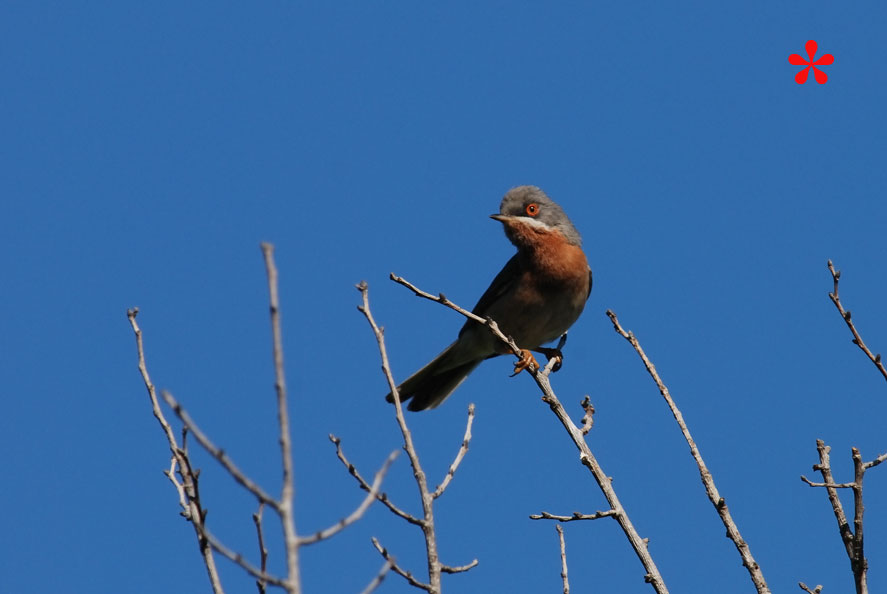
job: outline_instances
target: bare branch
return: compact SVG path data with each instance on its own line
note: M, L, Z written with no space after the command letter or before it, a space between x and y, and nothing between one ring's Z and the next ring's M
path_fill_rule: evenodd
M393 566L393 559L387 559L380 570L367 587L362 590L361 594L371 594L382 582Z
M345 528L359 520L377 497L382 481L390 466L400 453L394 450L387 458L380 469L375 475L374 480L367 495L358 507L349 515L327 529L318 532L313 535L299 538L299 545L309 545L329 538L340 532Z
M371 491L372 487L360 474L354 465L347 460L341 447L341 440L334 435L330 434L329 438L336 447L338 459L344 464L348 471L358 482L364 491ZM422 526L422 520L402 510L390 501L386 493L378 493L375 497L396 515L415 525Z
M465 565L459 566L455 566L441 565L441 571L444 573L453 574L465 572L473 568L479 564L479 560L475 559L469 563Z
M658 387L661 394L666 401L690 448L692 456L696 462L707 494L727 530L727 536L734 544L742 559L743 564L747 569L758 594L769 594L770 591L759 565L755 560L746 541L742 537L723 497L719 494L710 471L708 469L692 437L680 411L671 396L668 389L659 376L654 365L646 355L633 333L625 331L621 326L614 312L607 310L607 314L613 324L615 330L630 343L641 359L650 375Z
M467 310L452 302L441 293L437 296L423 291L401 277L393 273L390 273L390 279L395 282L411 290L415 295L438 303L456 311L467 318L487 326L496 337L511 349L512 353L520 359L522 355L520 347L516 344L514 340L504 334L500 329L497 323L490 318L483 318Z
M429 490L426 475L422 468L409 430L407 426L399 393L391 371L382 329L377 325L370 311L367 282L362 282L356 286L362 295L362 305L357 307L366 318L372 329L377 341L382 361L382 370L387 380L395 407L395 416L404 441L404 448L407 452L419 492L423 510L423 517L420 524L425 538L426 554L428 565L429 582L427 590L431 594L441 594L441 575L443 567L438 554L433 511L434 494ZM471 418L469 420L468 431L470 431ZM458 465L459 459L457 454L457 461L453 464ZM394 570L399 573L395 565Z
M852 448L852 457L854 465L854 482L847 484L854 492L854 527L851 527L837 492L837 488L845 488L845 484L835 483L830 465L830 447L825 445L824 440L816 440L820 463L813 466L814 470L820 472L824 480L823 484L814 484L802 478L808 485L825 487L838 525L840 535L850 562L857 594L868 594L867 575L868 563L864 555L863 522L864 507L863 500L863 477L868 463L864 463L858 448Z
M210 543L203 537L205 513L199 499L197 474L193 472L184 445L180 448L170 425L161 410L154 385L150 378L145 359L142 332L136 320L139 310L136 306L127 311L127 316L134 333L137 345L138 367L150 399L153 413L165 435L172 455L171 469L164 472L177 489L183 516L190 521L195 530L200 550L214 594L224 594ZM174 472L177 466L183 481L176 480Z
M272 333L272 351L275 374L275 386L277 398L280 435L279 439L283 471L283 482L281 496L277 506L277 511L280 516L284 537L288 575L286 589L292 594L298 594L301 590L298 557L298 536L296 530L294 515L294 489L293 466L283 354L282 335L280 320L278 289L278 275L273 256L274 245L266 242L261 244L268 280L270 317Z
M820 594L822 590L823 586L819 585L812 590L803 582L799 582L799 587L803 590L809 594Z
M841 502L835 487L827 487L828 497L833 509L833 512L837 521L840 534L849 558L853 557L853 537L852 532ZM826 484L831 485L835 484L830 466L830 446L825 445L824 440L818 439L816 441L820 463L813 466L813 470L820 472Z
M855 483L842 483L838 484L834 483L817 482L813 482L809 480L806 476L802 475L801 480L807 484L812 487L822 487L835 489L842 488L853 488L855 485Z
M441 496L451 481L461 462L468 450L471 437L471 430L474 418L475 409L474 404L469 404L468 411L468 418L465 433L460 448L443 481L432 494L432 498L436 499Z
M851 318L851 312L844 309L839 297L838 291L841 272L835 269L831 260L828 260L827 265L833 279L833 292L829 293L829 297L834 304L853 335L852 342L861 349L877 368L887 381L887 369L882 361L880 354L873 354L869 348L864 343Z
M260 502L268 505L276 510L278 506L278 502L247 476L239 468L227 454L224 450L215 445L196 423L184 408L169 391L163 390L161 395L165 402L169 405L188 431L192 433L202 447L225 468L235 481L255 496Z
M408 571L406 571L399 567L393 557L388 552L386 548L382 547L378 540L373 536L372 541L373 545L391 567L393 571L404 578L409 583L415 587L431 592L432 592L432 586L419 581Z
M213 549L239 566L258 580L263 581L269 584L284 588L290 591L289 581L263 571L251 563L241 554L229 548L207 530L204 525L200 525L201 534Z
M252 515L257 532L258 545L260 554L260 569L262 573L267 573L267 565L268 551L265 545L264 540L262 526L262 519L264 507L264 503L259 502L258 512ZM259 578L256 583L259 594L265 594L266 590L266 582Z
M581 433L586 436L592 428L594 420L593 417L595 409L590 400L590 396L585 395L581 403L583 409L585 414L582 418L582 422Z
M603 518L612 517L616 516L616 511L611 509L606 511L599 511L593 514L583 514L575 511L571 516L555 515L545 511L543 511L539 514L529 515L530 519L537 520L544 519L555 520L561 523L582 520L595 520Z
M886 461L887 461L887 452L879 456L875 459L869 462L865 462L863 466L866 470L873 467L877 466Z
M568 571L566 554L565 541L563 530L559 523L555 525L559 537L561 564L561 574L563 585L563 594L569 594L570 590L568 578Z

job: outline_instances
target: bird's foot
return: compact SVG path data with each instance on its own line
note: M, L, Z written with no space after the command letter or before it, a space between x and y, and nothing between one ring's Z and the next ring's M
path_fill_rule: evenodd
M555 358L555 362L552 368L552 372L557 372L562 367L563 361L563 354L559 348L553 348L540 347L535 350L541 354L545 355L549 361Z
M525 369L532 368L536 370L541 368L532 353L526 349L521 349L521 359L514 365L514 372L511 377L515 376Z

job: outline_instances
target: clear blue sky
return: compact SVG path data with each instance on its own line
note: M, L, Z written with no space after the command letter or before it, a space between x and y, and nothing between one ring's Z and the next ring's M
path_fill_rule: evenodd
M1 592L209 592L192 533L177 513L176 495L162 474L169 457L136 370L135 347L124 311L139 305L153 380L173 393L253 476L276 490L279 476L264 272L258 245L263 239L276 244L297 458L298 528L307 533L336 521L362 498L325 437L335 432L354 462L369 475L399 443L371 333L357 310L356 281L368 280L375 314L386 329L395 374L402 379L452 340L463 320L387 281L390 270L470 307L513 251L491 214L509 187L536 183L562 204L581 233L596 279L591 301L573 331L554 389L579 417L578 401L588 392L598 411L590 441L673 592L750 592L752 587L702 488L685 442L635 354L603 315L609 307L638 335L675 397L773 592L796 592L798 579L834 593L852 590L849 567L825 494L799 482L816 460L815 438L829 442L838 480L849 480L851 445L869 459L884 451L885 381L857 349L829 300L828 257L844 271L842 296L872 349L887 351L884 139L887 83L882 50L887 9L883 4L785 3L465 3L424 8L403 3L92 3L88 5L9 1L0 6L0 268L3 272L0 445L3 455ZM460 442L468 402L478 405L472 448L437 511L442 556L451 565L481 561L470 574L445 578L447 592L553 592L560 587L555 526L526 519L531 512L594 512L606 504L528 376L508 379L510 360L487 361L439 410L409 416L431 480L440 480ZM420 533L375 506L358 526L302 555L306 592L358 592L382 564L368 539L377 535L407 568L423 571ZM640 565L613 521L566 525L570 574L575 591L647 593ZM253 554L252 502L206 456L199 456L210 526L227 541ZM872 592L887 589L887 468L867 474L866 540ZM835 58L827 84L796 84L788 59L811 38ZM392 470L384 488L405 508L419 509L405 457ZM252 579L220 560L228 591L253 591ZM392 575L381 592L414 591Z

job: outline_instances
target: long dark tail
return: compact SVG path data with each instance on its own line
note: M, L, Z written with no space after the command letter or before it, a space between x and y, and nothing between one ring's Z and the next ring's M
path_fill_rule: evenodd
M409 400L408 410L419 411L436 407L448 397L484 359L472 359L464 363L452 364L454 343L440 354L436 358L412 375L397 387L402 402ZM391 393L385 396L387 401L394 402Z

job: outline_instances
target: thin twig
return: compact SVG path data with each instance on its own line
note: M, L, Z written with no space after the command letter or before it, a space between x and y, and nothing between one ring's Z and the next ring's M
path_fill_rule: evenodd
M267 565L268 551L265 545L264 540L262 526L262 518L265 504L260 501L258 510L252 517L256 527L259 551L260 553L260 569L262 573L267 573ZM256 582L259 594L265 594L266 590L266 582L259 578Z
M851 311L845 310L840 300L838 292L841 271L835 269L830 258L827 263L828 267L833 279L833 292L829 293L829 297L834 304L853 335L852 342L858 346L875 365L885 379L887 381L887 369L882 361L880 354L873 354L869 348L864 343L851 318Z
M853 488L855 485L855 483L840 483L842 484L819 482L814 482L808 479L806 476L802 475L801 480L807 484L812 487L822 487L834 489Z
M310 545L329 538L333 536L360 519L369 507L376 499L384 477L390 466L398 456L399 452L393 451L387 458L380 469L374 476L374 480L367 495L358 507L348 516L340 520L335 524L324 530L319 531L312 535L299 538L299 545Z
M161 396L170 407L188 431L192 433L202 447L225 468L235 481L246 489L258 499L260 503L264 503L277 510L278 502L245 474L233 461L222 448L215 445L196 423L176 398L168 390L161 390Z
M823 586L821 585L816 586L812 591L804 582L799 582L799 587L803 590L809 594L820 594L822 590Z
M393 559L387 559L377 574L373 579L361 593L362 594L371 594L382 582L393 566Z
M372 542L374 546L390 566L393 571L405 579L410 585L427 591L432 593L432 586L419 581L410 572L403 569L398 565L393 557L389 553L387 549L383 547L375 537L373 537Z
M329 438L336 447L337 455L338 459L343 463L350 474L356 479L363 490L369 492L372 488L370 484L362 477L356 467L347 459L341 446L341 439L330 433ZM422 520L402 510L393 503L388 497L386 493L377 493L376 498L386 506L393 513L412 524L422 526Z
M545 511L540 512L540 514L529 515L530 519L537 520L543 519L554 520L562 523L567 522L583 520L594 520L616 516L616 512L613 509L605 511L599 511L593 514L583 514L575 511L571 516L555 515Z
M648 550L646 540L641 538L621 504L611 484L611 480L606 474L592 453L581 430L575 425L552 390L548 377L555 363L555 359L551 359L544 369L527 368L529 372L542 392L542 400L547 403L557 417L580 452L580 460L590 471L611 507L617 520L636 554L647 572L644 578L658 594L666 594L668 590L660 573ZM515 355L520 357L520 349L514 341L502 333L493 319L483 319L451 302L441 294L438 298L419 289L405 280L392 274L391 279L413 291L416 295L436 302L462 313L465 317L485 324L498 339L508 346ZM562 336L557 349L563 345L566 337ZM395 402L399 404L399 396L394 392ZM394 389L393 378L390 383Z
M362 297L362 305L358 306L370 325L377 341L382 362L382 369L394 401L396 418L413 471L414 476L419 492L423 510L423 516L420 523L425 539L429 579L426 590L431 594L441 594L441 575L444 566L440 561L437 546L433 511L434 493L429 490L426 475L422 467L403 413L403 409L398 390L390 367L382 329L376 323L370 311L367 282L362 282L357 285ZM393 568L398 574L403 575L395 565Z
M511 352L520 359L523 356L520 348L513 339L503 333L496 322L490 318L484 318L452 302L442 293L436 296L420 289L408 281L392 272L390 275L391 280L411 290L415 295L438 303L456 311L467 318L487 326L494 335L501 341L510 348Z
M594 420L593 417L595 409L588 395L585 395L581 403L581 405L584 411L584 414L581 420L582 422L581 431L583 435L587 435L592 428Z
M269 304L272 335L272 351L275 374L275 387L277 399L280 436L279 441L281 453L283 476L282 490L277 510L280 517L283 531L288 575L286 589L291 594L298 594L301 590L300 574L298 559L298 536L296 530L294 514L294 489L293 466L284 365L278 291L278 274L273 255L274 246L266 241L261 246L266 268L269 291Z
M565 540L563 530L559 523L555 525L559 537L561 564L561 574L563 585L563 594L569 594L570 590L568 578L568 571L566 553Z
M183 514L191 523L194 528L200 550L214 594L225 594L220 580L211 545L203 535L205 514L198 496L198 476L190 471L191 465L183 446L179 447L174 433L160 407L155 387L150 378L145 359L142 332L136 320L139 310L135 307L127 310L127 316L135 336L138 356L138 367L150 399L153 413L165 435L172 455L171 469L165 473L177 489ZM181 483L176 480L174 472L177 466L182 478Z
M459 566L450 566L441 564L441 571L444 573L453 574L465 572L473 568L479 564L479 560L475 559L469 563L465 565Z
M431 495L435 500L443 494L453 477L468 450L471 437L471 430L474 418L475 408L473 403L468 406L468 418L465 433L460 448L443 481L435 490Z
M206 529L204 525L200 526L201 533L213 549L239 566L258 580L289 590L289 581L263 571L251 563L241 554L228 547Z
M724 499L719 493L715 484L711 473L706 466L697 446L690 433L681 413L671 396L668 389L658 374L655 367L646 355L639 342L632 332L626 332L620 324L614 312L607 310L607 314L613 324L615 331L622 336L630 343L641 359L648 372L658 387L661 394L665 400L678 424L696 462L707 494L727 530L727 536L734 544L742 559L742 563L747 569L758 594L769 594L770 590L759 566L752 555L748 543L743 539Z
M854 465L854 482L849 484L854 494L854 512L853 529L851 527L836 488L842 488L843 484L835 483L830 465L830 447L826 445L822 439L816 441L820 463L813 465L813 470L821 473L825 484L814 484L807 480L804 481L811 486L824 486L826 490L851 567L857 594L868 594L867 575L868 563L864 553L863 524L864 507L863 500L863 480L866 469L880 464L883 458L887 458L887 453L870 462L863 462L858 448L852 448L852 457Z

